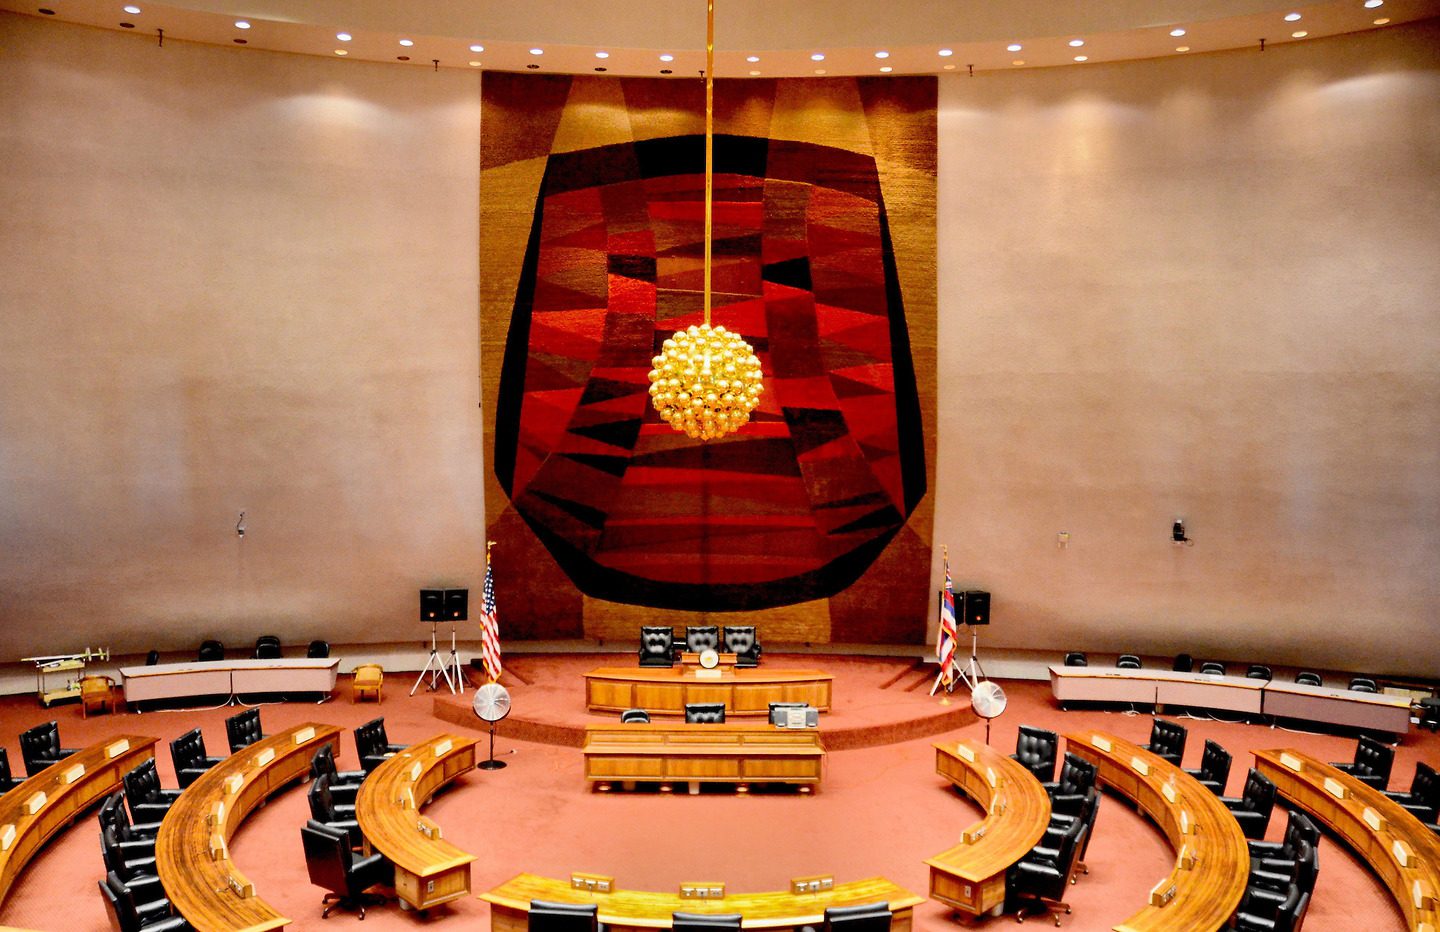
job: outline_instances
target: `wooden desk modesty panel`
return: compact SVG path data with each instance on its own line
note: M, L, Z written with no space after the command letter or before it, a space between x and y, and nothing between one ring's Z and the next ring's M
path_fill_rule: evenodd
M778 892L731 894L721 899L683 899L676 893L619 890L608 893L592 893L574 888L566 881L523 873L480 896L491 905L491 932L525 932L528 925L528 910L531 899L559 902L599 905L599 919L609 932L631 932L671 928L671 914L678 911L701 913L741 913L746 930L794 930L807 924L820 926L826 907L857 905L887 901L894 914L892 932L908 932L912 927L912 910L925 899L881 877L836 884L830 890L809 894Z
M1257 769L1276 784L1278 794L1293 805L1309 813L1349 844L1371 867L1389 889L1412 930L1428 923L1432 931L1440 928L1440 915L1435 898L1440 895L1440 838L1402 806L1357 779L1296 749L1254 750ZM1336 797L1326 787L1327 778L1344 791L1345 798ZM1371 811L1380 826L1379 830L1366 823L1366 809ZM1405 866L1396 851L1397 844L1409 852ZM1298 771L1287 765L1286 760L1300 765Z
M965 830L960 844L925 860L930 869L930 896L956 909L975 916L1003 907L1006 872L1042 839L1051 815L1050 799L1043 786L1026 767L1001 752L975 741L936 743L936 772L951 781L987 811L985 819Z
M470 865L476 857L437 836L428 838L419 827L435 825L428 820L422 821L418 809L452 779L475 768L475 739L444 733L411 746L384 761L363 781L356 803L356 813L362 832L373 848L394 862L396 894L406 906L422 910L470 893Z
M247 746L208 770L181 794L164 817L156 841L157 871L173 907L199 932L256 932L284 927L289 921L256 894L251 884L228 857L228 840L250 812L281 787L308 776L312 755L327 744L338 753L340 727L307 722ZM224 825L212 825L210 817L218 802L224 805ZM218 835L225 848L212 858L211 835ZM230 789L233 776L241 778L238 787Z
M699 782L820 784L825 753L819 732L813 729L783 729L764 723L707 723L656 722L587 726L583 749L586 780L593 782L633 781L688 782L695 793Z
M15 834L9 846L0 852L0 904L4 900L17 877L40 847L90 805L119 788L124 774L153 756L157 738L131 735L121 735L104 740L48 767L0 797L0 833L7 826L13 826ZM26 813L26 804L38 793L43 793L46 801L33 813ZM75 773L82 766L84 773ZM75 777L67 783L66 776Z
M125 667L120 669L126 702L131 703L205 695L235 695L271 692L278 693L332 693L337 681L340 657L327 658L292 658L261 660L248 659Z
M597 669L585 674L587 707L589 711L619 712L631 708L644 708L652 715L683 715L685 704L692 703L721 702L727 706L727 716L767 716L769 702L804 702L823 712L831 708L832 675L816 670L750 668L707 671L690 668L661 668L621 667Z
M1152 902L1113 929L1117 932L1142 932L1146 930L1173 930L1177 932L1207 932L1225 927L1244 893L1249 870L1248 846L1238 824L1218 797L1176 766L1124 739L1090 729L1066 734L1066 750L1097 765L1099 780L1134 801L1163 831L1178 856L1171 873L1152 889Z

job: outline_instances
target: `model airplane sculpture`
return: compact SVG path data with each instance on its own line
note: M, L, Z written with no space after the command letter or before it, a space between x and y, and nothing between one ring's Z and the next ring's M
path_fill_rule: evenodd
M87 648L82 652L21 658L22 662L34 662L37 675L37 695L43 706L48 707L52 702L66 698L78 698L80 691L80 681L87 662L94 661L109 662L111 651L107 648ZM76 674L65 686L53 689L46 689L45 678L47 674L72 672Z

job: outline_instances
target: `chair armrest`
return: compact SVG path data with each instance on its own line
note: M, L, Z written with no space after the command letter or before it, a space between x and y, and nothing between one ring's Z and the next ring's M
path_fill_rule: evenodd
M1086 794L1059 794L1051 797L1051 803L1052 813L1058 812L1062 814L1073 815L1079 812L1086 798Z

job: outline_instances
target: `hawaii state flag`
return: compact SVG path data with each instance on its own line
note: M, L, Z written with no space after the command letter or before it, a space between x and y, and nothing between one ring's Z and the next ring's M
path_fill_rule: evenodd
M952 686L954 679L953 675L958 632L955 615L953 585L947 557L945 561L945 575L941 606L940 621L937 644L937 655L941 670L942 681L948 690Z

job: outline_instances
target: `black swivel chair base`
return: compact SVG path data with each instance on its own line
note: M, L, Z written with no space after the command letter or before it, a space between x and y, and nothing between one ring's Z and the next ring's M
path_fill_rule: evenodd
M389 898L380 894L364 893L354 898L349 898L336 893L327 893L322 900L322 919L328 919L330 912L337 908L356 912L360 920L364 920L367 907L379 906L389 902Z
M1022 906L1015 914L1017 923L1024 923L1027 915L1036 916L1044 916L1052 918L1056 927L1061 926L1061 915L1071 915L1071 907L1068 903L1046 904L1042 902L1030 902ZM1073 885L1073 876L1070 881Z

